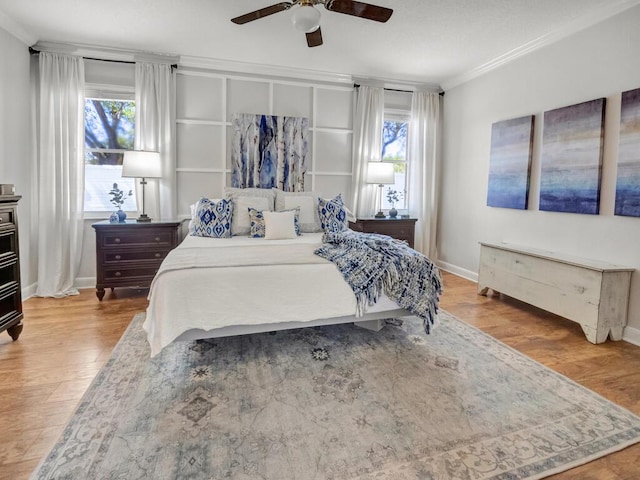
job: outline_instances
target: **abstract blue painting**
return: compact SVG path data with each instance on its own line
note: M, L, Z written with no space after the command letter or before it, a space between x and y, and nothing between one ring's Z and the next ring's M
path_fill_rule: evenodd
M487 206L519 209L526 209L528 204L529 181L532 152L534 115L496 122L492 126L490 162L487 201Z
M254 187L259 188L278 188L285 191L304 191L304 177L309 159L309 149L308 118L296 117L248 114L235 114L232 119L233 134L231 155L232 169L232 186L242 188Z
M621 110L621 117L616 192L615 215L640 217L640 88L622 93Z
M595 100L544 112L540 188L540 210L547 211L566 212L586 214L599 214L599 208L604 128L605 98Z

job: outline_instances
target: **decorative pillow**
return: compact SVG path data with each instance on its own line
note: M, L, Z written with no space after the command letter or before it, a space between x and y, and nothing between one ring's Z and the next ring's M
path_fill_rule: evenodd
M274 204L275 194L271 189L249 188L244 189L232 187L225 187L225 195L229 196L233 202L235 215L233 215L231 231L233 235L247 235L250 231L250 222L248 214L248 208L251 207L262 211L274 209Z
M264 216L263 212L257 210L253 208L249 208L248 214L249 214L251 225L250 236L254 238L260 238L265 237L266 230ZM299 215L299 209L289 210L294 212L294 227L296 236L300 236ZM281 212L274 212L277 213L283 213Z
M296 212L292 210L291 211L281 212L277 212L267 211L263 212L265 227L265 239L289 239L296 238L297 234L295 224Z
M224 238L231 237L231 223L233 208L232 203L225 198L215 202L206 198L201 198L197 204L195 215L193 221L193 231L190 231L190 235L203 237Z
M326 233L336 233L348 229L347 210L343 202L341 194L338 194L334 199L328 199L318 198L318 209L322 230Z
M196 203L190 205L190 213L191 217L188 225L188 229L189 235L192 235L194 230L196 213L199 201L199 200L195 202ZM215 203L219 202L221 200L219 199L209 199L210 202ZM200 198L204 198L206 197L202 197Z
M300 211L299 224L301 232L321 232L322 230L318 213L318 194L314 192L285 192L281 190L273 189L276 195L275 200L275 211L284 211L299 207Z
M263 212L254 208L249 207L248 212L250 220L250 237L257 238L261 238L265 236L265 228L264 217Z

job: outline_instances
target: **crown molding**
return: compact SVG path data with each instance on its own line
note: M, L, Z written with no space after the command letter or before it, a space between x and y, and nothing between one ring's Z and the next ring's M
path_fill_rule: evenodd
M133 50L82 44L39 41L32 47L36 50L46 52L61 53L80 56L87 58L128 62L151 62L173 64L177 64L180 56L151 52L139 51Z
M278 66L265 64L251 63L205 57L187 56L180 56L179 67L210 70L221 72L237 74L245 74L253 76L265 77L281 77L290 80L296 79L301 80L314 81L320 83L338 84L343 85L353 83L352 76L350 75L306 69Z
M0 11L0 26L27 46L31 45L37 41L37 38L26 31L22 26L12 19L5 14L4 12Z
M554 43L604 21L609 18L640 4L640 0L619 0L607 4L599 9L582 16L554 31L539 37L464 73L450 78L441 83L445 91L460 85L535 51Z

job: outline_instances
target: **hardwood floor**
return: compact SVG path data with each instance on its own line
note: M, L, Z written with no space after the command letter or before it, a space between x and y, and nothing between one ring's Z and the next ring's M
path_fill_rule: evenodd
M112 294L109 290L103 302L98 302L93 289L86 289L78 296L61 299L32 298L24 302L25 326L20 339L14 343L6 333L0 336L0 480L25 480L56 441L87 387L110 355L112 349L135 314L146 309L146 290L118 289ZM505 297L484 297L476 295L476 284L445 272L444 279L445 293L441 301L442 308L549 367L640 415L640 347L623 342L609 342L599 345L589 344L577 324ZM630 480L640 478L640 443L622 451L549 478L557 480Z

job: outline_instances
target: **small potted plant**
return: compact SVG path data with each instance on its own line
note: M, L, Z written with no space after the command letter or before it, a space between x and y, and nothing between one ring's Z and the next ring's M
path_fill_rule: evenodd
M110 216L110 221L113 223L119 222L120 223L124 223L126 218L126 214L121 208L124 203L126 199L132 196L132 189L127 194L122 190L118 188L118 184L114 183L109 195L111 195L110 203L119 209Z
M395 204L402 199L402 193L394 189L388 188L387 195L387 201L391 204L391 208L389 211L389 218L395 218L399 212L395 208Z

